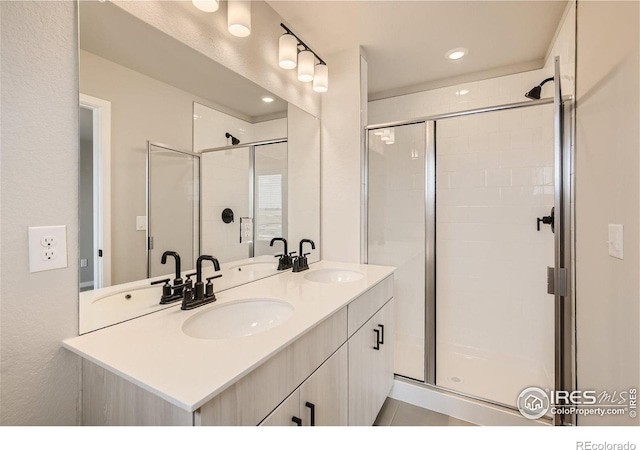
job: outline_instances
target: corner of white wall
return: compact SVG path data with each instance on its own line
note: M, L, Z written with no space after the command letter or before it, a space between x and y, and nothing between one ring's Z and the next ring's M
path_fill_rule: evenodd
M367 99L361 99L361 52L359 46L329 56L326 61L331 69L329 91L323 94L321 112L321 211L322 259L356 263L360 263L361 225L361 165L362 109L362 100L366 103Z

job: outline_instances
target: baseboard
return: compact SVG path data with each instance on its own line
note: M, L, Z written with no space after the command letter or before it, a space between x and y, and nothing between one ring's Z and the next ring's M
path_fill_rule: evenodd
M395 379L389 397L478 425L489 426L549 426L551 423L526 419L517 412L451 393L439 390L428 386L399 379Z
M81 281L80 286L81 290L83 288L93 287L94 286L94 282L92 281L85 281L87 282L82 282Z

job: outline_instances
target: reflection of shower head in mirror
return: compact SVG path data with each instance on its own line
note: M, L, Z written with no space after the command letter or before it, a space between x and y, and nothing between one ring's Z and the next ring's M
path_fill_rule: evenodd
M240 142L240 140L233 136L229 133L227 132L225 135L226 138L231 138L232 142L232 145L238 145Z
M554 81L554 77L551 77L544 80L538 85L533 88L525 94L525 97L536 100L541 98L541 92L542 86L546 83L550 81Z

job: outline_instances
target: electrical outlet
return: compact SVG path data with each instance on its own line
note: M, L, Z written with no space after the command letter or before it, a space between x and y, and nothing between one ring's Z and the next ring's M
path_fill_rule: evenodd
M84 258L80 260L80 266L81 268L85 268L88 267L88 259Z
M41 245L44 247L51 247L55 245L56 245L56 240L54 236L45 236L41 238Z
M57 251L54 249L49 248L51 249L44 250L42 253L42 259L45 261L49 261L53 260L57 258Z
M68 267L67 257L66 226L51 226L49 227L29 227L28 231L29 239L29 256L30 272L38 272Z

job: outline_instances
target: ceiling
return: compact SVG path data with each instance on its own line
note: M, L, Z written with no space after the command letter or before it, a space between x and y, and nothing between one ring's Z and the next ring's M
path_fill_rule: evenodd
M268 0L269 4L290 24L294 32L324 58L333 53L360 45L364 48L368 65L369 100L411 92L540 68L552 43L567 2L563 1L332 1L288 1ZM466 47L470 52L458 62L445 59L445 52L456 47Z
M109 2L80 1L79 5L80 15L80 48L92 53L222 106L228 112L240 118L253 122L270 118L286 116L287 102L272 94L263 88L221 65L204 55L149 25ZM262 102L261 98L268 95L276 100L269 104Z

